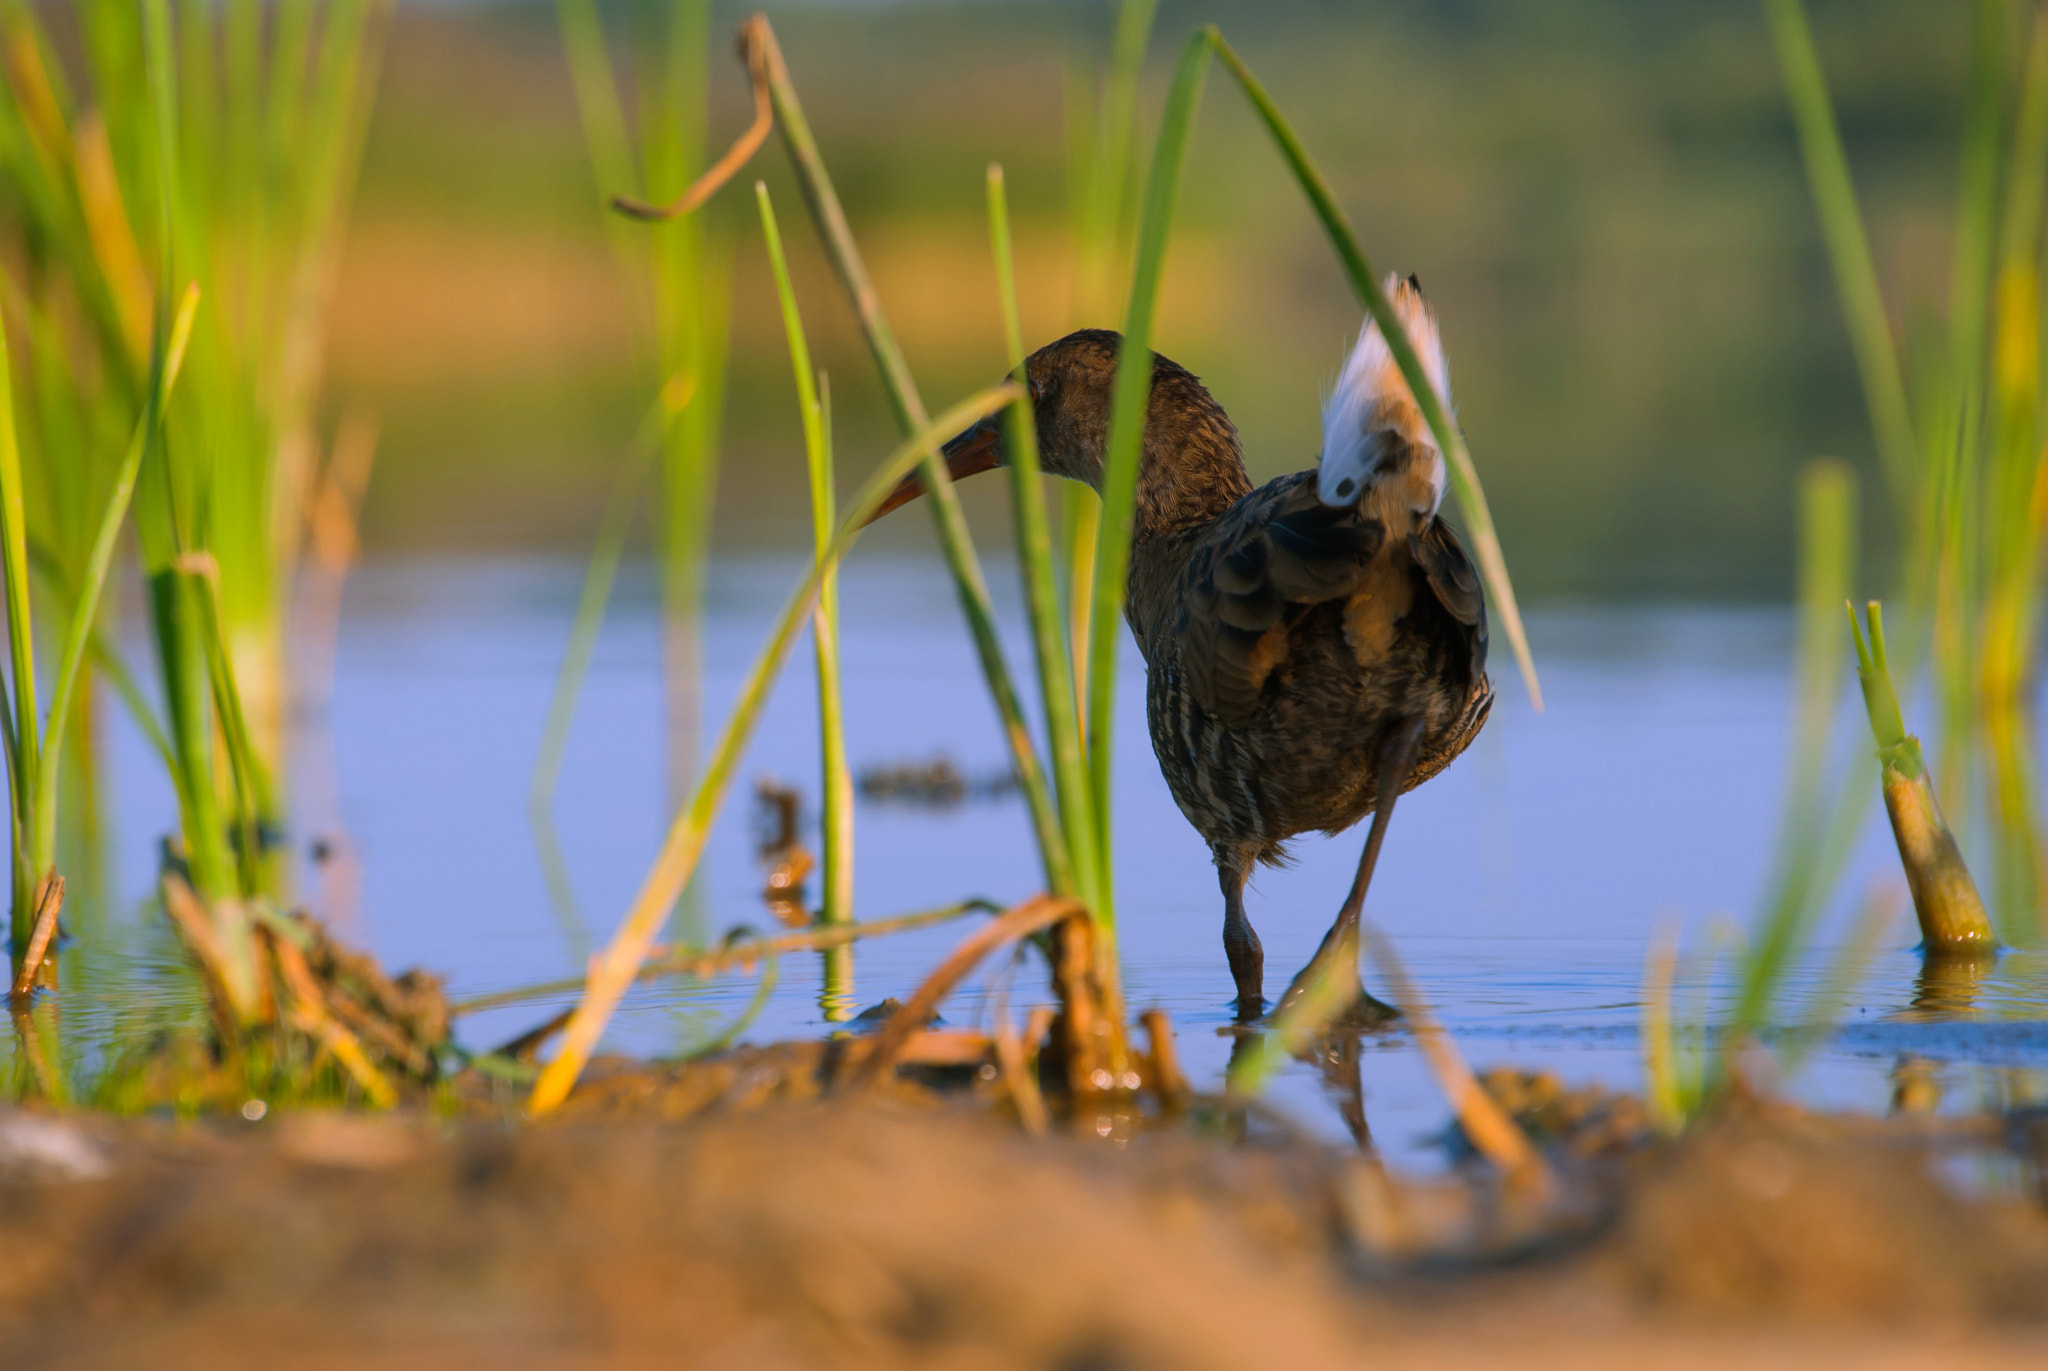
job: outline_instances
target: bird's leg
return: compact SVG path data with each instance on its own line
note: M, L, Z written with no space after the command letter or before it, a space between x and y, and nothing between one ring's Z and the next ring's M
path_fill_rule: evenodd
M1263 950L1259 939L1244 910L1243 896L1249 873L1249 862L1237 853L1218 853L1219 880L1225 902L1223 941L1237 992L1234 1008L1239 1022L1252 1022L1263 1013Z
M1374 1145L1364 1108L1361 1062L1361 1039L1357 1032L1332 1033L1314 1049L1325 1089L1335 1098L1340 1114L1360 1151L1370 1153Z
M1403 719L1391 727L1383 738L1377 770L1374 813L1367 839L1347 900L1311 962L1293 981L1279 1003L1282 1010L1304 994L1318 971L1327 964L1332 974L1348 977L1353 985L1357 983L1359 923L1365 899L1398 795L1412 770L1426 722L1420 716ZM1339 1021L1358 1026L1375 1026L1394 1016L1394 1010L1359 990L1354 997L1354 1008Z

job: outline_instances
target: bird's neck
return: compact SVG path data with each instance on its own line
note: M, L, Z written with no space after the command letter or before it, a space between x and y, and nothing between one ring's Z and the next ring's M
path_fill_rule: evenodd
M1244 468L1238 434L1224 411L1203 393L1204 404L1164 406L1155 392L1138 482L1133 538L1140 541L1163 537L1213 520L1253 489Z

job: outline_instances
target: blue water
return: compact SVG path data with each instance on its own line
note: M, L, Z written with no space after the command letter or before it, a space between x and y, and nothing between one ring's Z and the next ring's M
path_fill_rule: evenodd
M1368 904L1475 1065L1507 1063L1630 1090L1642 1085L1638 1024L1646 951L1660 922L1680 926L1688 949L1709 949L1715 924L1748 924L1760 904L1780 818L1789 714L1790 616L1773 610L1610 606L1537 610L1529 620L1549 708L1534 713L1503 651L1494 664L1500 702L1469 754L1402 803ZM456 997L574 975L623 914L660 841L664 817L659 630L647 579L626 578L598 645L553 809L575 909L552 899L525 798L580 569L547 562L419 562L365 567L349 584L330 709L301 721L296 843L324 836L355 854L354 898L306 866L303 894L393 968L419 964L445 974ZM1917 958L1897 870L1874 805L1823 943L1837 944L1869 897L1893 900L1877 958L1835 1014L1843 1028L1787 1085L1815 1103L1883 1110L1901 1057L1932 1058L1948 1109L2040 1096L2048 1079L2048 995L2036 956L2008 954L1982 987L1972 1022L1925 1022L1911 1013ZM1230 984L1219 940L1220 904L1206 850L1173 805L1150 755L1142 718L1142 663L1129 651L1120 703L1115 829L1122 956L1131 1004L1169 1010L1190 1072L1213 1084L1227 1062ZM935 561L864 559L850 566L843 588L845 705L854 768L950 757L969 776L1001 773L1006 756L948 585ZM80 930L62 1002L71 1032L105 1041L136 1004L187 993L164 969L177 955L150 908L158 839L175 817L170 792L132 728L112 720L113 890L103 928ZM865 920L980 896L1009 903L1041 886L1022 802L1013 796L937 812L864 802L858 807L857 915ZM817 801L814 698L807 643L778 687L673 936L699 942L740 924L769 928L750 808L754 780L772 775ZM1363 833L1301 840L1294 866L1257 875L1249 907L1267 949L1270 994L1310 956L1347 887ZM714 729L799 569L792 561L725 561L714 570L706 631L706 719ZM1378 1039L1362 1070L1367 1114L1379 1145L1405 1164L1434 1167L1446 1110L1405 1034ZM637 1053L677 1053L716 1036L755 993L750 975L705 984L670 981L634 992L615 1023L607 1046ZM857 955L857 1001L904 995L966 930L957 924L863 945ZM821 1032L817 959L789 958L750 1041ZM1276 1083L1272 1099L1311 1130L1341 1138L1344 1129L1314 1070L1298 1065ZM463 1019L462 1040L481 1048L518 1034L567 1001L559 997ZM1788 1022L1822 1012L1831 956L1800 969L1784 1012ZM1681 980L1697 1013L1726 1007L1728 982L1697 957ZM1015 587L1000 577L994 587L1018 668L1028 666ZM949 1021L972 1024L983 1010L978 982L945 1007ZM1027 970L1013 992L1019 1008L1043 996L1041 977Z

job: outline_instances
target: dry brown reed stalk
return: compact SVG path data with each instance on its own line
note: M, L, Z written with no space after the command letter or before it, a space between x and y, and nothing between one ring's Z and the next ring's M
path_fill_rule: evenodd
M1018 1113L1020 1125L1032 1136L1043 1136L1048 1130L1048 1116L1043 1096L1010 1013L1006 994L994 1009L992 1035L995 1057L1006 1088Z
M525 1065L531 1065L544 1045L566 1027L573 1012L573 1007L564 1010L534 1028L525 1031L483 1055Z
M27 1005L41 977L57 927L64 896L65 877L52 871L44 876L36 901L36 913L31 935L10 993L10 1002L17 1009Z
M296 670L292 674L302 732L297 741L298 792L304 825L320 837L317 909L323 918L342 927L355 925L361 876L342 812L329 716L346 579L361 554L360 516L378 449L379 423L373 416L355 411L342 418L327 460L308 487L304 512L307 552L298 589L295 622Z
M1529 1192L1548 1191L1555 1187L1550 1169L1524 1132L1477 1080L1387 938L1369 923L1360 925L1370 954L1377 959L1430 1069L1471 1144L1514 1184Z
M1153 1087L1162 1105L1169 1110L1182 1109L1193 1094L1180 1065L1170 1018L1163 1009L1154 1008L1146 1011L1140 1018L1148 1036L1148 1053Z
M687 215L703 205L753 158L766 141L774 125L773 105L766 70L766 46L759 35L766 29L766 18L756 14L742 25L737 46L748 67L754 100L754 120L721 159L706 171L669 205L657 207L624 194L614 195L609 203L615 211L643 222L662 222Z
M330 1011L328 998L312 974L301 951L289 941L265 927L262 940L273 957L289 997L286 1019L292 1026L318 1042L324 1051L330 1053L365 1093L373 1107L389 1109L396 1101L396 1092L384 1074L369 1059L358 1036Z
M989 955L1055 925L1074 920L1087 923L1088 912L1078 901L1042 894L1009 909L963 941L889 1018L849 1083L857 1089L875 1084L890 1070L913 1035L922 1031L946 996Z
M977 912L999 913L1002 907L988 900L973 900L954 905L869 922L816 926L770 938L741 938L711 950L676 952L657 944L635 978L637 983L672 975L685 975L705 979L789 953L824 951L872 938L940 924ZM579 991L587 985L587 978L579 977L525 986L468 998L450 1005L450 1016L458 1017L545 997Z

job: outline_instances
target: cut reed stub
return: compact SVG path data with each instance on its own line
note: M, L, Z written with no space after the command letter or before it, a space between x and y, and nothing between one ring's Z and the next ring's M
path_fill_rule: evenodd
M1942 815L1920 755L1919 740L1909 737L1901 748L1880 752L1883 796L1928 954L1995 954L1998 946L1975 882Z
M1858 660L1859 679L1877 749L1883 796L1923 937L1923 950L1930 955L1994 956L1999 946L1975 883L1941 811L1918 738L1905 732L1896 692L1889 676L1880 602L1867 602L1868 640L1852 606L1848 607Z

